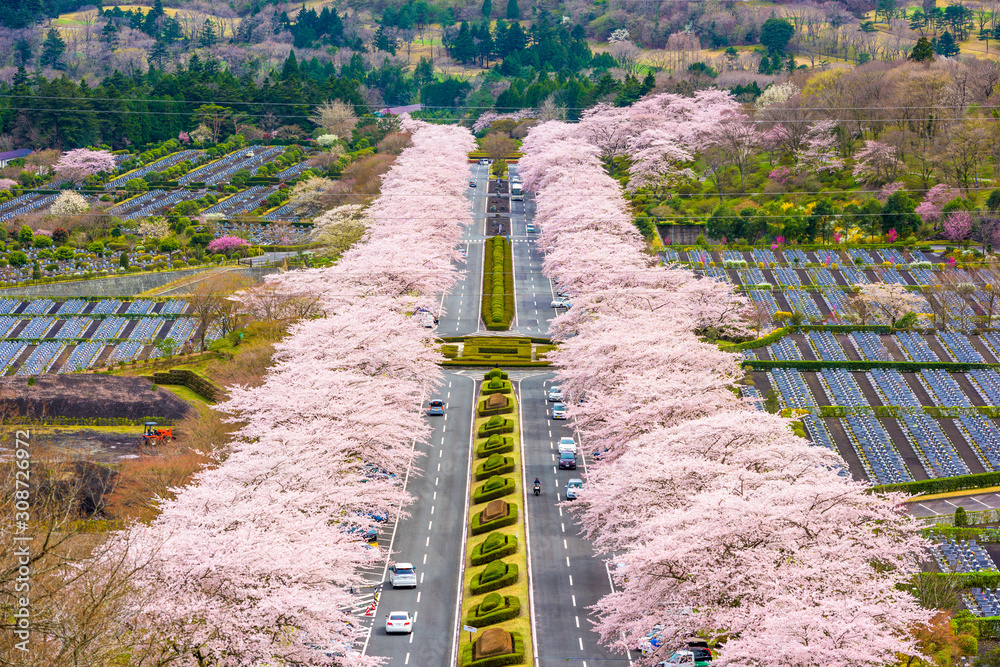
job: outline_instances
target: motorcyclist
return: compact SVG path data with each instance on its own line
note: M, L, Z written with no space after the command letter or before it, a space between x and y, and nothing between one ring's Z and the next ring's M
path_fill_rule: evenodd
M540 491L541 483L540 485L540 481L537 477L534 481L533 488L534 486L534 492L537 496Z

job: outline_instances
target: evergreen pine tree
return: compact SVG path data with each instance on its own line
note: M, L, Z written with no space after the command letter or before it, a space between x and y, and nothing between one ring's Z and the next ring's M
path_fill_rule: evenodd
M463 21L460 27L459 32L454 43L451 48L451 54L454 59L463 63L467 62L475 58L477 50L469 26L468 22Z
M960 48L950 31L944 31L938 39L934 50L938 54L945 57L952 57L957 56L960 52Z
M483 18L489 20L491 16L492 12L492 4L491 0L484 0L483 4L481 9Z
M56 28L50 28L44 43L43 50L40 61L43 66L49 66L55 69L60 69L63 67L61 60L67 46Z
M520 20L520 11L517 0L508 0L506 11L506 18L510 20Z
M199 38L200 40L201 46L208 48L216 44L218 40L215 30L214 24L211 20L206 18L201 29Z
M917 62L934 61L934 50L929 40L925 37L920 37L911 52L908 58L909 60Z
M286 80L290 78L297 78L300 76L300 72L294 51L293 49L290 53L283 66L282 75L282 79Z

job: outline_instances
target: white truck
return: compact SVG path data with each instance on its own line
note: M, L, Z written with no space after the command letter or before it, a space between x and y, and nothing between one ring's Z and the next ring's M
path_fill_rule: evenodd
M523 183L519 180L513 180L510 182L511 196L512 201L524 201L523 188Z

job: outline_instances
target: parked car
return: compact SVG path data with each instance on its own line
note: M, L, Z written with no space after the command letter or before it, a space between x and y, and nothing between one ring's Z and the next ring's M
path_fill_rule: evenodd
M561 388L562 387L554 386L549 389L548 396L548 401L553 402L563 402L563 392Z
M409 612L403 611L392 611L386 615L386 622L385 629L387 634L400 633L411 634L413 628L414 618Z
M389 581L393 588L408 587L417 588L417 576L413 565L409 563L397 563L389 567L388 571Z
M658 663L657 667L680 665L688 667L706 667L710 665L712 661L711 653L708 649L695 647L688 650L680 650L675 652L666 660Z
M569 436L562 436L558 444L558 451L560 452L568 451L576 454L578 450L577 448L577 444L574 438Z
M561 452L559 456L558 468L563 469L576 470L576 454L572 452L567 451L565 452Z
M427 413L429 415L435 416L439 416L444 414L444 401L437 399L430 401Z
M572 500L578 498L578 492L583 489L583 481L577 478L573 478L568 481L565 491L565 496L567 500Z
M556 419L563 420L567 419L566 406L562 403L555 403L552 408L551 415L552 419Z
M572 307L572 304L568 297L559 297L555 298L551 303L551 308L565 308L567 309Z

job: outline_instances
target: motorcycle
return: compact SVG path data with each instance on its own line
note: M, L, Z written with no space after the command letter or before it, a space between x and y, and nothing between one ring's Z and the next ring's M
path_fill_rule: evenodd
M541 486L540 483L535 483L533 489L535 497L536 496L540 495Z

